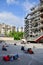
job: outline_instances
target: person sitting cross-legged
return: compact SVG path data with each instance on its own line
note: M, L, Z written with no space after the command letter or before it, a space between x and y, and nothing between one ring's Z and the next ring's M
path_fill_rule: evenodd
M7 51L7 49L3 44L2 49L3 51Z

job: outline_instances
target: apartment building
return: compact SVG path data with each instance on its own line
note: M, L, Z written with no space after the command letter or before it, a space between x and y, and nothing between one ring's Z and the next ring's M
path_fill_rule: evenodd
M16 31L20 32L24 32L24 28L22 27L17 27L17 30L15 26L11 26L4 23L3 23L1 24L0 25L0 36L3 35L7 34L5 33L9 34L10 31L14 31L12 32Z
M16 27L14 26L7 25L3 23L1 24L0 25L0 36L1 34L4 35L7 33L7 34L11 31L15 31Z
M42 42L43 42L43 0L39 0L40 2L38 5L32 8L31 9L31 13L28 14L25 18L25 35L24 35L27 41Z
M17 32L24 32L24 28L22 27L17 27Z

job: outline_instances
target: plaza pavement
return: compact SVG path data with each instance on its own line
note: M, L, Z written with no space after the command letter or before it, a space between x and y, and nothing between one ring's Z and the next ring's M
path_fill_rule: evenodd
M23 45L19 46L21 45L16 45L16 46L12 44L9 44L7 43L8 44L7 51L2 51L2 45L6 43L2 43L0 45L0 65L43 65L43 48L37 48L39 49L35 48L33 49L34 53L35 54L30 55L32 54L26 54L22 51L21 50L21 46ZM20 60L18 60L10 61L6 62L2 60L3 55L10 55L12 54L16 55L14 54L19 54ZM18 43L20 43L19 41Z

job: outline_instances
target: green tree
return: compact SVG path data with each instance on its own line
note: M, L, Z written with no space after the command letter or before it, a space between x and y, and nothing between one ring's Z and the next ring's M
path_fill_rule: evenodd
M24 32L17 32L13 31L11 32L10 30L9 35L10 37L14 37L15 40L19 40L23 38L23 36Z

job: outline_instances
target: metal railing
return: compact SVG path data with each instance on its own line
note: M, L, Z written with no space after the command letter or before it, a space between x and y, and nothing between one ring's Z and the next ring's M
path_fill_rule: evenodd
M34 41L41 37L43 34L43 32L39 33L37 36L31 37L27 37L27 40L32 41Z

